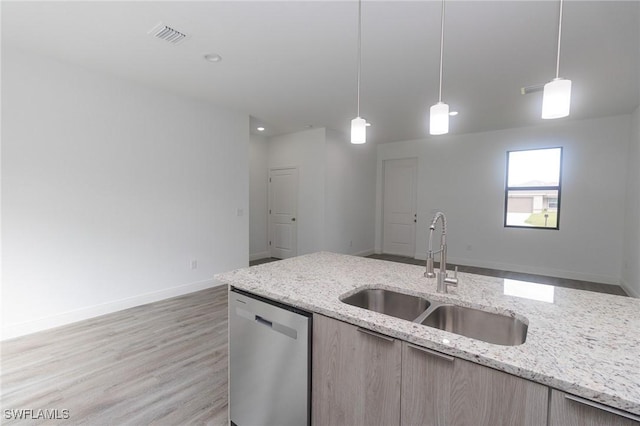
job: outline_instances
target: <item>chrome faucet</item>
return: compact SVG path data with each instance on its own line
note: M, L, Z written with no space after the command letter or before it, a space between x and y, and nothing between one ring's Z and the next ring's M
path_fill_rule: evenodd
M428 249L426 264L426 271L424 274L425 277L430 278L437 277L437 292L442 293L447 293L448 285L457 286L458 282L457 274L458 268L456 267L453 277L448 277L446 267L446 255L447 251L446 238L446 218L443 212L437 212L434 217L430 226ZM440 250L434 252L432 248L433 233L436 225L440 218L442 221L442 231L440 245ZM434 255L440 253L439 273L434 273Z

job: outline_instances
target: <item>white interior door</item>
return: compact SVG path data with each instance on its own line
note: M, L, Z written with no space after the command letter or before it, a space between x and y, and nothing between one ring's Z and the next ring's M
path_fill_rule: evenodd
M298 172L297 168L288 168L286 169L271 169L269 175L269 249L271 257L282 259L297 256L297 221L298 179Z
M383 165L384 184L383 191L383 253L415 257L415 234L417 217L416 208L417 174L417 158L394 160L384 160Z

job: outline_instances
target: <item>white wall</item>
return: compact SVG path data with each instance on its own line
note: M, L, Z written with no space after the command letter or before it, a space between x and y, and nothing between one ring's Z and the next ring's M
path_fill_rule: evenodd
M627 151L630 135L630 115L579 121L558 121L543 126L461 135L449 135L421 140L378 145L376 217L376 251L381 249L382 160L394 158L419 157L418 196L418 218L416 258L425 258L429 223L434 211L441 210L447 214L449 262L461 264L618 284L620 280L624 214ZM564 155L560 231L507 228L503 227L506 152L510 150L549 147L562 146Z
M343 135L335 131L328 129L326 143L325 229L325 250L341 253L364 255L372 254L374 245L375 204L376 150L373 144L354 145Z
M249 180L250 184L250 193L249 208L250 212L249 229L249 252L250 260L254 260L269 257L268 244L268 172L268 141L266 137L259 135L251 134L250 139L250 176Z
M249 179L249 118L194 100L185 99L39 56L2 48L2 264L2 338L12 337L214 285L213 274L248 264L248 215L237 216L238 208L248 212ZM190 260L197 260L197 269L190 269Z
M640 297L640 108L637 108L632 116L630 144L627 160L626 210L626 214L624 224L624 254L622 272L622 284L628 293L636 297Z
M269 169L276 168L299 167L297 226L298 255L306 254L322 250L324 245L323 226L324 222L325 166L324 162L326 133L324 127L305 131L269 138L268 159L268 165Z
M348 254L365 255L373 253L374 246L376 153L375 144L352 145L345 136L331 129L318 128L269 138L266 153L268 168L295 167L299 168L298 230L298 255L324 250ZM253 206L260 210L266 201L255 188L266 188L256 180L264 173L260 157L264 154L264 146L256 139L252 144L251 176L252 180L251 207L251 242L256 241L256 248L263 235L267 235L267 223L263 222L261 212L254 217ZM256 257L252 244L251 258ZM261 146L255 150L254 143ZM253 181L254 175L256 179L255 187Z

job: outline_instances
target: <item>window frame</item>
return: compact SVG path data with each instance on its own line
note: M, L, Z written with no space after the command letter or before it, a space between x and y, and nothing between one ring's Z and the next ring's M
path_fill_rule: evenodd
M564 150L562 146L551 146L553 147L536 148L509 150L506 153L505 193L504 202L504 228L527 229L559 230L560 222L562 190L563 160ZM515 187L509 187L509 159L510 153L514 152L535 151L550 150L553 149L560 149L560 155L558 185L556 186L533 186L525 187L521 186ZM511 225L507 225L507 214L509 195L509 191L539 191L542 190L557 190L556 227L531 226Z

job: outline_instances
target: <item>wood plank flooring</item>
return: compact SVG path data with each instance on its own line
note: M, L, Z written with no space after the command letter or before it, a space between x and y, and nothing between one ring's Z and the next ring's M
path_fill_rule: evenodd
M0 343L0 414L2 424L155 425L227 425L227 375L228 349L227 287L222 286L146 305L7 341ZM6 410L35 410L58 410L59 417L66 409L70 419L47 422L42 420L18 422L7 418Z
M179 297L141 306L0 343L0 424L131 425L227 425L228 341L227 288L222 286ZM474 268L469 272L549 283L555 285L624 295L621 287ZM42 420L20 421L8 419L6 410L58 410L59 415L68 409L69 420L46 421ZM374 255L378 258L409 263L422 261L385 255Z
M497 277L552 285L560 287L570 288L624 296L628 296L621 286L569 279L532 274L506 271L447 263L447 269L452 270L458 265L459 271L481 275ZM406 257L386 254L375 254L366 257L370 258L411 264L420 265L425 265L425 261ZM438 262L435 262L435 267L438 268Z
M562 287L624 296L628 296L621 286L569 279L508 271L462 265L457 265L449 263L447 269L452 270L457 266L460 272L464 272L482 275L546 284ZM423 266L425 265L425 260L421 260L408 257L386 254L375 254L367 256L369 258ZM249 262L251 266L277 261L277 258L265 258ZM434 262L436 269L439 262Z
M453 270L457 265L460 272L464 272L487 276L497 277L553 285L558 287L562 287L624 296L628 296L621 286L569 279L508 271L462 265L458 265L447 263L448 270ZM423 266L425 265L425 260L421 260L408 257L386 254L375 254L367 256L369 258ZM249 262L251 266L281 260L276 258L265 258ZM436 269L439 262L434 262Z

